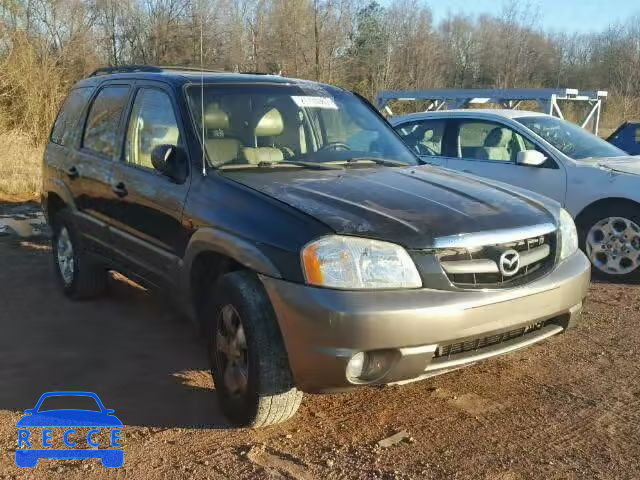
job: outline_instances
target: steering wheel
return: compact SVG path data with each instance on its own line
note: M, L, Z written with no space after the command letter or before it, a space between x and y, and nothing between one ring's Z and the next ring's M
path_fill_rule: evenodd
M340 142L331 142L324 145L318 149L318 151L337 150L341 150L350 151L351 149L347 144Z
M418 143L414 146L417 151L418 155L435 156L439 156L439 154L424 144Z

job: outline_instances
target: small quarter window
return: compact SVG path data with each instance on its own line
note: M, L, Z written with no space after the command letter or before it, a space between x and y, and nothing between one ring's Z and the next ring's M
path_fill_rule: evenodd
M87 87L72 89L61 108L53 127L50 138L52 142L61 145L68 145L76 136L79 120L91 94L94 89Z
M127 103L129 91L129 87L125 86L108 86L99 92L91 107L86 124L83 143L84 147L101 155L107 157L112 158L115 154L117 142L117 133L122 113Z
M637 144L640 144L640 127L637 127L635 131L635 140Z

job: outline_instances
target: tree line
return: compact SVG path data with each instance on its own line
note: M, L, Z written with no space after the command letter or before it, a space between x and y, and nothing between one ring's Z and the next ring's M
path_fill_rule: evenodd
M605 123L612 127L621 120L640 115L640 15L601 31L587 34L551 33L541 28L541 15L535 4L512 1L505 3L497 14L472 17L461 11L435 23L427 0L392 0L383 4L368 0L0 0L0 129L19 130L37 142L43 141L70 85L102 65L142 64L200 66L231 71L267 72L337 84L356 91L371 99L382 89L501 87L563 87L610 90L610 98L605 106Z

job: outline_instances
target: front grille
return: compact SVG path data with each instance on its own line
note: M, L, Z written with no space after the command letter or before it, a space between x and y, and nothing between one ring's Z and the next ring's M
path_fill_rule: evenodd
M543 235L507 243L471 248L459 248L442 250L437 255L441 265L450 282L456 287L469 289L480 288L500 288L517 286L534 280L549 272L554 266L556 254L556 233L552 232ZM515 273L508 272L504 273L500 268L501 258L506 253L511 259L514 255L510 251L517 252L520 266Z
M446 345L439 345L434 355L434 358L449 357L453 355L479 350L490 346L499 344L519 337L522 337L541 329L552 321L546 321L529 325L505 332L485 337L481 337L461 342L454 343Z

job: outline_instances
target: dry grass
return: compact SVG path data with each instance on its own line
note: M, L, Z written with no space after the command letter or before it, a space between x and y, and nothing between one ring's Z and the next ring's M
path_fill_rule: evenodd
M35 197L39 194L41 186L41 167L43 155L43 151L41 147L34 146L32 141L25 134L9 131L11 132L0 132L0 194L25 197Z

